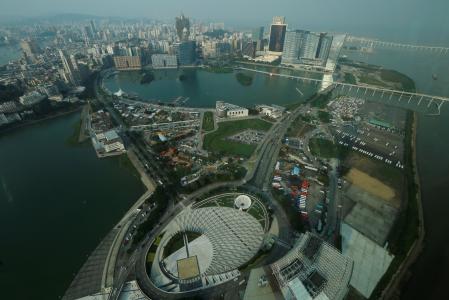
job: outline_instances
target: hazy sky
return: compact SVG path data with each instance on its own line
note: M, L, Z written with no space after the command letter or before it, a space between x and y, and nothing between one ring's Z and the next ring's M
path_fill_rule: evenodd
M151 0L0 0L0 15L34 16L61 13L83 13L104 16L143 17L171 20L182 11L188 16L202 20L223 21L228 25L240 27L262 25L269 23L273 15L286 15L288 26L314 30L341 31L374 31L380 28L388 29L430 30L440 31L444 30L449 31L449 22L447 17L449 10L449 0L163 0L159 1Z

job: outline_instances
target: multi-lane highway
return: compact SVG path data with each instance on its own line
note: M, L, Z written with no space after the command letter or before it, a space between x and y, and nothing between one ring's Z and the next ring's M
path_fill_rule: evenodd
M305 112L307 108L303 106L300 106L291 113L286 115L283 119L278 122L267 132L265 140L262 143L256 150L258 156L252 172L249 172L251 178L245 178L252 184L264 190L267 190L270 183L275 164L282 144L282 140L293 121L297 119L300 114Z

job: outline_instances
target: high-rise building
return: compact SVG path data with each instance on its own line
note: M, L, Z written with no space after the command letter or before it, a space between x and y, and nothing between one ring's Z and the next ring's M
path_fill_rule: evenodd
M92 39L94 38L94 34L92 30L91 26L85 26L84 29L85 35L88 39Z
M93 33L94 34L96 34L97 31L96 26L94 20L91 20L90 22L90 26Z
M286 18L277 16L273 18L273 21L270 28L270 35L269 46L268 50L271 52L276 52L274 53L280 54L283 52L285 36L287 28L287 24L285 24L285 19Z
M227 42L217 42L216 45L216 56L219 57L226 55L229 55L231 52L231 44Z
M328 35L325 33L317 33L300 30L294 30L286 33L284 49L282 55L282 64L300 64L323 65L326 63L332 43L332 36Z
M63 67L64 71L65 79L66 82L71 84L74 85L78 85L79 83L79 77L77 73L77 67L73 65L73 61L72 59L68 60L66 55L63 50L59 50L59 53Z
M242 53L245 56L252 57L250 58L255 58L256 55L257 43L258 42L250 40L252 41L248 41L243 44Z
M26 60L33 63L36 62L36 55L40 53L42 51L41 50L35 41L31 40L22 40L20 44Z
M195 63L196 59L196 45L195 41L182 41L184 42L175 43L173 46L174 53L175 53L178 60L178 64L182 66L185 65L191 65Z
M282 64L299 64L300 62L301 51L304 46L306 36L308 32L301 30L296 30L292 31L288 31L286 34L283 52L282 55Z
M177 58L175 55L163 54L153 54L151 57L152 62L152 66L154 69L161 68L177 68L178 64L177 62Z
M285 24L285 17L283 16L274 16L272 20L272 24Z
M316 58L320 60L324 63L326 62L329 56L330 49L332 45L333 39L334 38L326 33L321 33L320 36L320 40L317 52Z
M141 58L138 56L114 56L114 59L113 57L115 67L119 70L136 70L141 69L142 65L141 64Z
M175 24L178 37L180 41L184 41L188 40L190 33L190 23L189 19L182 14L181 15L180 17L176 17L176 24Z
M300 57L304 59L311 59L311 60L316 58L316 54L317 52L320 39L320 35L316 33L310 32L309 31L305 39L304 47L303 47L301 52Z
M256 51L263 50L263 41L264 27L261 26L253 30L252 35L252 41L256 42Z

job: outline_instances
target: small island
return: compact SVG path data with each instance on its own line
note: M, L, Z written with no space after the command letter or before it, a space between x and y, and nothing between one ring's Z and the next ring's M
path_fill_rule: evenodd
M155 78L153 73L151 72L144 72L141 80L141 84L148 84L152 82Z
M240 72L236 74L236 78L239 83L244 86L249 86L251 85L253 81L253 77L246 74Z

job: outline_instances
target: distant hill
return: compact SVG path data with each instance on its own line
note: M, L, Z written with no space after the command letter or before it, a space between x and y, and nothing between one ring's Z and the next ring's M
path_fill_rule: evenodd
M17 25L26 25L40 23L53 23L57 24L66 23L71 23L86 22L92 20L99 21L99 20L120 21L124 21L141 20L144 18L131 18L103 16L99 16L87 14L67 13L56 14L52 14L36 16L22 16L2 15L0 12L0 24Z

